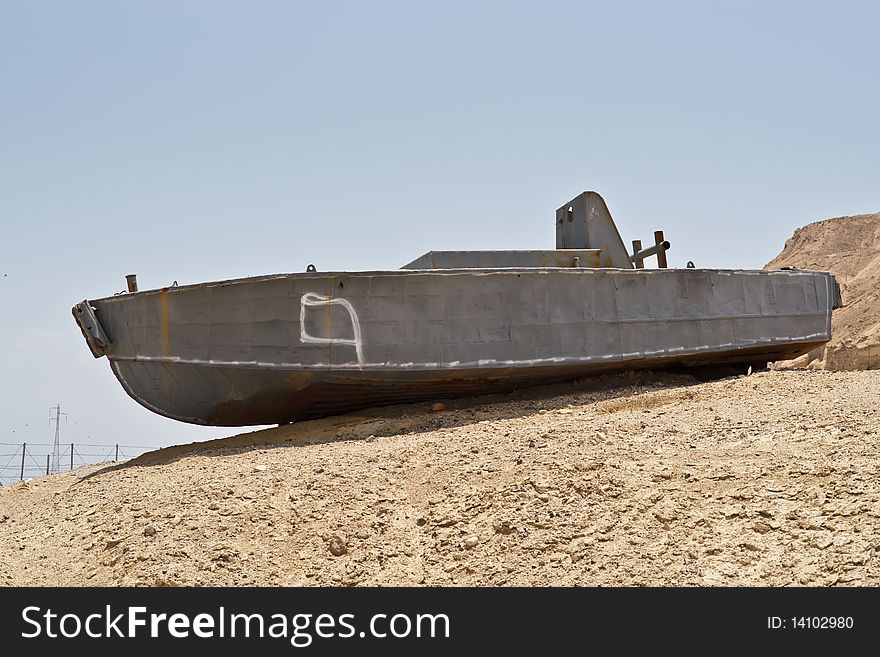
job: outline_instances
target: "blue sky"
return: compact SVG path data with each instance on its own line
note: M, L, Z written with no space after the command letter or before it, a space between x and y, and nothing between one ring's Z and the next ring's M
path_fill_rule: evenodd
M880 48L878 3L736 2L251 2L1 1L0 14L0 294L6 318L0 353L0 443L49 440L48 407L60 402L69 417L67 440L159 446L230 434L230 430L191 427L155 416L127 398L103 360L93 360L69 314L73 303L123 290L125 273L137 272L142 289L259 274L304 270L313 261L321 270L395 268L430 249L552 248L554 208L587 188L603 194L627 243L662 227L672 244L671 266L761 267L777 253L796 227L817 219L880 211Z

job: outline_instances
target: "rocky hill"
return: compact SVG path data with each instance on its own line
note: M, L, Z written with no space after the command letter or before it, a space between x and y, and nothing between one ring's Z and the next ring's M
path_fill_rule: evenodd
M840 283L844 307L834 311L832 322L832 340L824 347L785 365L792 366L805 366L822 369L852 370L880 368L880 213L831 219L810 224L796 230L779 256L766 265L766 269L789 267L830 271Z

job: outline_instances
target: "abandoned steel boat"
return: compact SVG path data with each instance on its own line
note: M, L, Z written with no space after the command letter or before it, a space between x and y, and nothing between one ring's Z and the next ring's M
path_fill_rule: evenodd
M233 426L283 423L379 405L507 390L623 369L731 365L765 367L768 361L793 358L831 339L831 311L841 303L837 284L829 273L793 270L761 270L666 269L667 242L659 230L649 248L634 240L632 252L626 247L600 195L586 191L557 210L555 251L429 252L398 270L363 272L308 272L265 276L139 291L134 276L129 276L129 293L80 302L72 312L95 358L105 356L126 393L149 410L177 420L204 425ZM644 268L645 259L657 256L658 269Z

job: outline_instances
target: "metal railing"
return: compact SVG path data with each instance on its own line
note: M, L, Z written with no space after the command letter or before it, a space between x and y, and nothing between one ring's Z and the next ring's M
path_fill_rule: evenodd
M0 443L0 485L61 472L70 471L80 466L125 460L158 448L117 444L70 443L61 446L56 460L54 453L54 443L24 443Z

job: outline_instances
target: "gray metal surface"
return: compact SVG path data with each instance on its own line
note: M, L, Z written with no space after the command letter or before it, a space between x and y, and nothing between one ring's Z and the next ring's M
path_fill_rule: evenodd
M87 345L94 356L98 358L106 354L110 347L110 341L104 333L102 328L96 316L94 308L86 301L73 307L73 315L86 341Z
M837 297L835 280L824 272L551 268L506 268L288 274L169 288L89 301L110 344L107 353L112 369L130 395L150 410L187 422L217 426L279 423L379 404L510 389L522 385L563 380L614 369L728 362L764 364L769 360L802 354L831 338L831 310Z
M597 192L585 191L556 210L556 249L597 249L601 250L600 267L633 268L628 252L603 198Z
M403 266L402 269L445 269L502 268L511 267L515 268L566 267L600 267L601 250L597 249L559 249L555 250L518 250L496 251L431 251Z

